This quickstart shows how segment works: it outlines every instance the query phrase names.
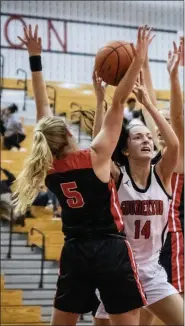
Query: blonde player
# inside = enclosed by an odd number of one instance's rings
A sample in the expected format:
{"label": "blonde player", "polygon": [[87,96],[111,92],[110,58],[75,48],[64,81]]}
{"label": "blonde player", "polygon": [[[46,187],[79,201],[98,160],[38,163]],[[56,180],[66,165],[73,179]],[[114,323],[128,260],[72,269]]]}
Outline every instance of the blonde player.
{"label": "blonde player", "polygon": [[90,311],[93,303],[96,288],[98,288],[113,325],[137,325],[139,320],[139,308],[145,304],[146,300],[136,270],[132,252],[121,231],[124,229],[114,183],[110,178],[111,157],[117,143],[122,125],[121,121],[122,113],[121,100],[126,100],[134,85],[138,74],[142,66],[150,41],[151,32],[144,28],[139,28],[136,55],[126,74],[117,87],[113,99],[113,105],[108,111],[100,132],[87,150],[80,150],[74,139],[63,120],[59,117],[54,117],[49,106],[45,83],[43,79],[41,59],[41,40],[38,36],[38,26],[33,33],[30,25],[28,30],[24,29],[25,40],[20,38],[28,49],[37,113],[38,122],[34,131],[32,151],[25,164],[23,170],[16,180],[16,200],[17,210],[24,212],[27,206],[32,203],[39,190],[39,186],[45,182],[46,186],[56,195],[62,208],[62,223],[65,236],[65,242],[61,252],[60,267],[51,325],[75,325],[80,314]]}

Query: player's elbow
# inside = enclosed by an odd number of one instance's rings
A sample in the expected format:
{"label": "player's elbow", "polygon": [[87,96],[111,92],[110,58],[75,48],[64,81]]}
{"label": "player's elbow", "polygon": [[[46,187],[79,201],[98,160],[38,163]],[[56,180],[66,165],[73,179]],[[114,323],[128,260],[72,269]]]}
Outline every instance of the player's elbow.
{"label": "player's elbow", "polygon": [[173,142],[170,147],[171,153],[173,156],[178,156],[179,152],[179,142],[177,137],[175,135]]}

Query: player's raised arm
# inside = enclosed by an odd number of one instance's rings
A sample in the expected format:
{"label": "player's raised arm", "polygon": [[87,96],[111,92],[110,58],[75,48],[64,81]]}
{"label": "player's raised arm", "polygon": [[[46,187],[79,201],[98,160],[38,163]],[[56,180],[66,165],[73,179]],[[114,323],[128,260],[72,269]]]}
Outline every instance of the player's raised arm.
{"label": "player's raised arm", "polygon": [[30,24],[28,28],[24,28],[24,39],[18,36],[18,37],[24,44],[27,48],[29,54],[30,66],[32,73],[32,83],[35,100],[36,104],[37,112],[37,121],[41,119],[42,117],[51,116],[53,115],[49,105],[49,102],[45,83],[42,72],[42,64],[41,60],[42,46],[42,41],[40,37],[38,37],[38,26],[37,24],[33,33],[32,28],[32,27]]}
{"label": "player's raised arm", "polygon": [[141,77],[140,84],[136,82],[136,86],[135,86],[133,91],[137,98],[140,103],[143,104],[146,109],[150,114],[155,122],[161,134],[161,135],[165,142],[166,146],[162,156],[162,158],[156,166],[157,173],[163,182],[166,188],[171,189],[171,177],[178,160],[178,153],[179,143],[177,138],[174,132],[169,124],[165,119],[159,112],[158,110],[152,103],[147,90],[144,84],[144,78],[141,72]]}
{"label": "player's raised arm", "polygon": [[98,155],[104,160],[111,158],[113,152],[117,144],[120,135],[123,119],[123,104],[126,100],[131,92],[133,88],[144,61],[148,46],[151,40],[151,30],[148,31],[146,27],[142,28],[140,26],[138,33],[137,46],[135,52],[135,56],[127,72],[120,82],[115,91],[113,98],[112,105],[107,112],[100,131],[96,137],[93,141],[91,146]]}
{"label": "player's raised arm", "polygon": [[[147,51],[143,66],[143,68],[142,68],[145,84],[146,87],[152,103],[156,108],[157,106],[157,101],[155,91],[153,85],[151,73],[150,68],[149,60],[148,51]],[[151,116],[148,111],[143,108],[142,111],[145,121],[147,126],[151,132],[154,140],[154,142],[157,148],[159,149],[159,144],[156,129],[154,122]]]}
{"label": "player's raised arm", "polygon": [[96,108],[94,121],[93,128],[93,139],[94,139],[101,129],[102,124],[104,119],[105,112],[104,111],[104,106],[105,94],[107,85],[103,86],[102,84],[102,80],[101,78],[97,76],[97,73],[94,69],[92,78],[93,80],[93,84],[94,90],[96,97],[96,103],[97,101]]}
{"label": "player's raised arm", "polygon": [[172,127],[178,138],[179,142],[179,158],[178,163],[176,167],[176,172],[183,173],[184,169],[184,128],[183,105],[183,100],[178,73],[179,63],[180,63],[183,44],[183,41],[180,45],[179,49],[178,50],[174,41],[173,47],[174,45],[173,54],[170,50],[169,53],[167,67],[170,77],[170,118]]}

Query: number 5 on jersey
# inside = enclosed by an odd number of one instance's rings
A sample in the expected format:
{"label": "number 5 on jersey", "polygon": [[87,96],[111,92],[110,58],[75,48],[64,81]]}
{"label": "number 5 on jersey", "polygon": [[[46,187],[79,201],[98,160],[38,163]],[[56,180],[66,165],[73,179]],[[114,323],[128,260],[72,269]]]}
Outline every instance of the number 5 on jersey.
{"label": "number 5 on jersey", "polygon": [[67,203],[70,208],[80,208],[84,206],[84,201],[82,195],[81,196],[80,192],[76,191],[77,186],[76,182],[67,182],[69,183],[64,183],[60,184],[62,191],[65,197],[67,197]]}

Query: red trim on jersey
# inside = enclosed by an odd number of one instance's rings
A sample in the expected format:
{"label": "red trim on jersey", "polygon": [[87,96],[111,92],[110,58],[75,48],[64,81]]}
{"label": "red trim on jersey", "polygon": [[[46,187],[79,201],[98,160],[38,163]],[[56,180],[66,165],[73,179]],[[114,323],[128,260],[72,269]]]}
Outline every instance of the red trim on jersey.
{"label": "red trim on jersey", "polygon": [[184,174],[173,173],[171,184],[172,184],[172,192],[173,196],[172,201],[170,205],[168,222],[169,232],[181,232],[182,230],[180,219],[180,213],[179,208],[181,203],[181,199],[182,191],[184,183]]}
{"label": "red trim on jersey", "polygon": [[53,169],[52,169],[47,173],[50,174],[60,172],[67,172],[73,170],[81,169],[85,169],[92,168],[91,156],[90,149],[86,149],[88,150],[83,150],[69,153],[63,158],[59,160],[55,160],[53,163]]}
{"label": "red trim on jersey", "polygon": [[172,254],[171,258],[172,270],[172,284],[180,293],[184,293],[184,242],[183,233],[181,232],[172,232],[171,235],[171,246]]}
{"label": "red trim on jersey", "polygon": [[142,298],[143,304],[146,305],[148,304],[146,298],[142,285],[140,281],[136,263],[134,257],[130,244],[127,240],[125,240],[126,246],[127,244],[128,252],[132,268],[134,275],[134,277],[136,281],[139,292]]}
{"label": "red trim on jersey", "polygon": [[118,231],[122,231],[124,230],[124,226],[122,213],[120,205],[116,188],[115,184],[113,180],[114,179],[111,179],[108,184],[109,189],[111,192],[111,207],[110,207],[112,215],[113,215],[115,224],[116,224]]}

